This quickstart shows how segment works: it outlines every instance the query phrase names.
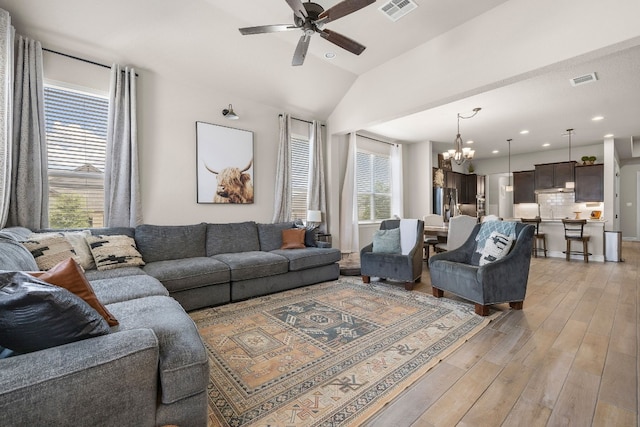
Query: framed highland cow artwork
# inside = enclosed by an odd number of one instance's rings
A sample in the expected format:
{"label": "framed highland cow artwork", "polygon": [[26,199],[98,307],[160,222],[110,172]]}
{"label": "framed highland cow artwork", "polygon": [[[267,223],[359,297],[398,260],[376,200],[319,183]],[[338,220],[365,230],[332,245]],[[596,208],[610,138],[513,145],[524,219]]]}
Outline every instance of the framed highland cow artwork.
{"label": "framed highland cow artwork", "polygon": [[201,122],[196,122],[197,198],[197,203],[236,204],[250,204],[254,202],[253,181],[253,132]]}

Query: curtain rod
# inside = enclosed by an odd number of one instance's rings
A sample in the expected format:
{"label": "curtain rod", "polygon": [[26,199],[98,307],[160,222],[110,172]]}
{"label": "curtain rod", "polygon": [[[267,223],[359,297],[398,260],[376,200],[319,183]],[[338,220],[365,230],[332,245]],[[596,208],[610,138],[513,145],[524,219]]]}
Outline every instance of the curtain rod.
{"label": "curtain rod", "polygon": [[[312,123],[314,122],[303,119],[295,118],[297,117],[290,116],[291,119],[303,122],[310,124],[314,124]],[[284,114],[279,114],[279,117],[282,117],[283,115]],[[321,126],[325,126],[325,124],[321,124]]]}
{"label": "curtain rod", "polygon": [[367,136],[359,134],[356,133],[356,137],[357,136],[371,140],[389,145],[395,146],[399,146],[399,144],[390,142],[384,141]]}
{"label": "curtain rod", "polygon": [[[62,56],[83,62],[98,66],[105,68],[111,69],[111,66],[110,66],[100,63],[86,59],[75,56],[57,51],[43,47],[42,50],[45,51]],[[136,73],[136,77],[138,77],[138,74]]]}

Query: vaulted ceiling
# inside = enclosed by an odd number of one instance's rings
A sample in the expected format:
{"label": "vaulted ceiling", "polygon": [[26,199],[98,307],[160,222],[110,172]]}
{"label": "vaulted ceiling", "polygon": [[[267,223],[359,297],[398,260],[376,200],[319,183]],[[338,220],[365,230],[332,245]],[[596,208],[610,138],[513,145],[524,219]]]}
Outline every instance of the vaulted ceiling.
{"label": "vaulted ceiling", "polygon": [[[305,63],[302,67],[291,67],[293,51],[302,33],[297,31],[246,36],[239,34],[238,27],[293,23],[293,14],[285,0],[192,0],[184,2],[165,0],[20,0],[0,0],[0,7],[9,11],[18,32],[42,40],[45,47],[105,63],[118,62],[132,65],[159,78],[183,79],[188,85],[215,85],[235,99],[248,99],[294,112],[304,117],[327,119],[358,79],[448,32],[459,31],[470,21],[497,8],[510,6],[513,0],[416,0],[417,8],[394,23],[378,9],[386,2],[380,1],[325,26],[365,45],[367,49],[357,57],[314,34]],[[503,148],[505,138],[514,138],[514,152],[536,151],[544,141],[556,146],[564,143],[563,131],[570,126],[576,129],[575,144],[592,144],[602,140],[604,134],[613,132],[623,157],[631,157],[630,142],[632,136],[640,138],[640,40],[623,49],[558,65],[516,81],[506,81],[462,99],[405,114],[362,123],[363,129],[388,138],[411,142],[429,140],[449,144],[456,132],[456,113],[466,113],[476,106],[484,108],[475,119],[461,122],[462,137],[475,140],[476,156],[489,156],[495,145]],[[394,73],[376,82],[378,86],[369,88],[387,94],[396,85],[402,85],[403,74]],[[569,84],[569,78],[596,72],[599,80],[592,84],[574,87]],[[492,63],[468,62],[467,77],[472,81],[475,68],[492,67]],[[482,37],[500,37],[501,28],[485,28]],[[338,0],[315,0],[326,9],[335,5]],[[546,46],[522,46],[534,55]],[[429,66],[438,67],[438,56],[433,56]],[[526,138],[528,142],[519,148],[515,141]],[[605,117],[599,122],[590,121],[597,114]],[[335,53],[334,59],[326,59],[325,53]],[[531,130],[527,136],[518,134],[523,129]]]}

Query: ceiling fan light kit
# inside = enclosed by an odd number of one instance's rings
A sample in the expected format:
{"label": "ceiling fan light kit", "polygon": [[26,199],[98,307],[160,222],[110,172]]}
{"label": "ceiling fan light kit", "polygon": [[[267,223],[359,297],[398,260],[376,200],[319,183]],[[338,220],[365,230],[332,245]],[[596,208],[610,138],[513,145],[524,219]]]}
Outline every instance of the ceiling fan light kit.
{"label": "ceiling fan light kit", "polygon": [[285,0],[294,13],[294,25],[285,24],[269,25],[242,28],[238,29],[242,35],[248,35],[287,31],[299,29],[303,31],[296,47],[292,61],[293,66],[303,65],[312,35],[317,33],[326,40],[356,55],[360,55],[367,47],[339,33],[323,28],[325,24],[343,17],[363,8],[375,2],[375,0],[345,0],[326,10],[321,5],[309,1],[303,4],[301,0]]}

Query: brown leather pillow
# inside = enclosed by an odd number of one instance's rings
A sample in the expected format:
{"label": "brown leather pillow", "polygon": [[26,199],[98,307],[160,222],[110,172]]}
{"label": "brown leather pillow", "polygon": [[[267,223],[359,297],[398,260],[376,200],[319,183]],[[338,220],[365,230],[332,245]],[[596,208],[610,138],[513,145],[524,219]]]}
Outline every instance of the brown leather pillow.
{"label": "brown leather pillow", "polygon": [[109,326],[113,326],[118,325],[118,321],[97,298],[90,284],[86,278],[81,268],[75,260],[69,258],[60,262],[52,268],[47,271],[41,272],[29,272],[29,274],[43,281],[66,289],[81,298],[93,308],[108,322]]}
{"label": "brown leather pillow", "polygon": [[305,242],[304,244],[305,234],[305,229],[297,229],[294,228],[290,229],[286,229],[282,231],[282,245],[280,249],[294,249],[305,248]]}

